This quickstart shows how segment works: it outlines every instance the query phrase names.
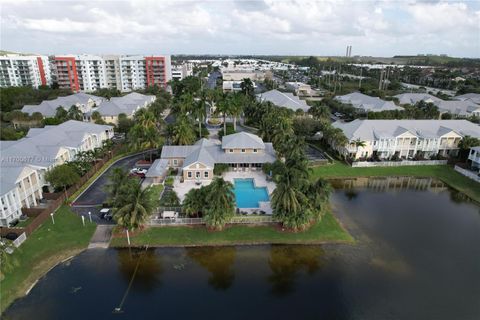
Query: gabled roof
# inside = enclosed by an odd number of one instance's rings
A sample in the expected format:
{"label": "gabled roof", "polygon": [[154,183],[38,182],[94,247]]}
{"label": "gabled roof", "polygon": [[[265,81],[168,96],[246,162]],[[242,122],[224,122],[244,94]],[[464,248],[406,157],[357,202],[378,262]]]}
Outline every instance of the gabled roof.
{"label": "gabled roof", "polygon": [[436,102],[435,104],[440,111],[447,112],[455,115],[462,116],[469,116],[473,112],[480,112],[480,105],[475,103],[471,100],[465,100],[461,101],[457,100],[442,101]]}
{"label": "gabled roof", "polygon": [[402,104],[409,104],[414,105],[418,102],[420,101],[431,102],[443,101],[443,100],[430,94],[424,93],[402,93],[404,94],[400,94],[393,96],[399,99],[399,103]]}
{"label": "gabled roof", "polygon": [[306,112],[310,108],[304,100],[301,100],[296,96],[291,93],[285,93],[274,89],[257,95],[257,99],[261,101],[268,101],[280,107],[285,107],[295,111],[300,109]]}
{"label": "gabled roof", "polygon": [[91,100],[98,105],[105,100],[104,98],[80,92],[67,96],[59,97],[55,99],[51,100],[46,100],[42,101],[39,105],[25,105],[21,111],[30,114],[30,115],[36,112],[40,112],[43,116],[47,117],[51,117],[55,116],[57,107],[62,107],[68,111],[72,105],[87,105],[90,99]]}
{"label": "gabled roof", "polygon": [[222,142],[222,149],[243,149],[250,148],[261,149],[265,149],[265,145],[260,137],[257,136],[250,133],[244,132],[232,134],[223,137]]}
{"label": "gabled roof", "polygon": [[378,97],[374,97],[363,94],[359,92],[355,92],[340,96],[336,96],[335,99],[341,102],[347,104],[351,104],[355,108],[364,110],[370,112],[377,112],[389,110],[403,110],[403,108],[397,106],[391,101],[387,101],[383,100]]}
{"label": "gabled roof", "polygon": [[438,138],[452,131],[462,136],[468,135],[473,137],[480,138],[480,126],[469,121],[465,120],[360,120],[358,119],[348,123],[338,122],[333,123],[333,126],[341,129],[350,141],[361,139],[359,140],[369,141],[382,138],[392,138],[397,136],[407,130],[418,137],[427,138]]}
{"label": "gabled roof", "polygon": [[455,96],[454,99],[462,101],[469,100],[472,102],[479,104],[480,104],[480,94],[476,93],[466,93],[468,94],[458,95],[460,96]]}
{"label": "gabled roof", "polygon": [[122,113],[124,113],[129,116],[133,115],[138,108],[144,107],[155,100],[155,96],[151,95],[145,95],[134,92],[121,97],[113,97],[108,101],[102,102],[99,107],[92,111],[97,111],[103,116],[117,116]]}

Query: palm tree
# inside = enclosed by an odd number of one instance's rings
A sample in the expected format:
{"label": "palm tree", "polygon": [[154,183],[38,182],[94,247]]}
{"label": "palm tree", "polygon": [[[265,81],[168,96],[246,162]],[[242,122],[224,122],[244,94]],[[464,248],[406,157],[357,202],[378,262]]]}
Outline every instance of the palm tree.
{"label": "palm tree", "polygon": [[199,189],[192,189],[186,194],[182,204],[183,209],[188,216],[196,215],[198,217],[199,213],[201,213],[205,210],[206,204],[205,198],[206,198],[206,187],[202,187]]}
{"label": "palm tree", "polygon": [[113,212],[113,216],[118,225],[128,229],[134,229],[143,225],[158,206],[157,192],[150,186],[144,189],[142,189],[140,184],[136,181],[132,179],[119,189],[119,194],[114,204]]}
{"label": "palm tree", "polygon": [[154,127],[149,127],[144,130],[144,133],[142,141],[142,145],[143,145],[145,149],[151,149],[150,154],[150,162],[152,162],[152,157],[153,151],[154,149],[158,149],[163,145],[164,141],[163,137],[161,136],[160,135],[159,131]]}
{"label": "palm tree", "polygon": [[206,198],[206,202],[208,206],[205,213],[205,220],[208,227],[221,230],[224,226],[234,214],[234,209],[235,197],[233,191],[233,185],[220,177],[216,177],[208,187],[208,194]]}
{"label": "palm tree", "polygon": [[244,97],[238,94],[234,94],[231,96],[230,103],[230,112],[233,117],[233,121],[234,131],[236,131],[236,127],[237,117],[238,117],[242,114],[244,102]]}
{"label": "palm tree", "polygon": [[252,80],[249,78],[244,78],[241,84],[241,89],[245,96],[249,96],[253,95],[254,87]]}
{"label": "palm tree", "polygon": [[321,105],[316,105],[312,107],[307,111],[315,118],[318,119],[329,119],[330,115],[330,110],[327,106]]}
{"label": "palm tree", "polygon": [[296,185],[292,174],[287,171],[286,174],[280,177],[276,187],[272,194],[271,201],[272,208],[274,211],[274,216],[278,218],[284,225],[290,228],[297,229],[308,222],[305,205],[308,201],[306,197]]}
{"label": "palm tree", "polygon": [[192,144],[195,140],[195,133],[190,122],[189,118],[185,116],[179,116],[176,121],[173,128],[173,140],[175,144],[182,145],[188,145]]}
{"label": "palm tree", "polygon": [[229,97],[228,99],[228,94],[225,98],[224,96],[219,102],[218,100],[217,106],[215,112],[218,114],[222,114],[223,116],[224,131],[224,135],[226,135],[226,120],[227,114],[230,114],[231,110],[231,105]]}
{"label": "palm tree", "polygon": [[144,108],[142,108],[136,112],[134,117],[136,123],[145,128],[156,127],[157,123],[157,121],[155,115],[151,112]]}
{"label": "palm tree", "polygon": [[198,125],[199,137],[200,139],[202,136],[202,122],[205,121],[206,115],[206,110],[207,106],[206,99],[204,95],[203,94],[199,101],[196,102],[193,106],[192,115],[194,119],[198,121]]}
{"label": "palm tree", "polygon": [[119,191],[119,190],[126,182],[129,179],[127,171],[121,167],[117,167],[112,169],[112,172],[108,177],[109,182],[105,187],[106,190],[112,203],[114,203],[116,198],[117,198]]}
{"label": "palm tree", "polygon": [[83,119],[83,114],[81,110],[75,105],[72,105],[69,109],[67,115],[68,118],[73,120],[82,121]]}
{"label": "palm tree", "polygon": [[458,145],[458,146],[460,150],[459,156],[460,160],[466,160],[468,156],[469,150],[470,148],[475,147],[480,145],[480,139],[475,138],[468,135],[465,135],[460,141]]}

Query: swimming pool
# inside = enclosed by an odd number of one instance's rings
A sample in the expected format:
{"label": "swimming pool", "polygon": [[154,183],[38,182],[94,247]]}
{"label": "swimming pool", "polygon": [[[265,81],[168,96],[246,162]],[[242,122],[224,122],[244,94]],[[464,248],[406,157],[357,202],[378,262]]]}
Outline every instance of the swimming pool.
{"label": "swimming pool", "polygon": [[238,208],[259,208],[259,201],[269,201],[268,191],[266,187],[255,187],[254,183],[254,179],[234,179],[234,192],[236,200],[236,204]]}

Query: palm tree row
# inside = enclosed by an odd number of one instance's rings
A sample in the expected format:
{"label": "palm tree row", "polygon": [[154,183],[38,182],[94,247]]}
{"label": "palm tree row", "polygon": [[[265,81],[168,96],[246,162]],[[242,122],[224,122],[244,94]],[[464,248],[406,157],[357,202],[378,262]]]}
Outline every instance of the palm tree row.
{"label": "palm tree row", "polygon": [[210,185],[196,189],[191,189],[185,196],[183,203],[183,207],[186,213],[191,216],[203,216],[204,219],[208,227],[217,230],[221,230],[234,214],[235,204],[235,199],[233,191],[233,185],[219,177],[216,177]]}
{"label": "palm tree row", "polygon": [[135,229],[140,227],[145,224],[148,219],[158,206],[159,201],[159,197],[154,188],[150,186],[142,190],[141,185],[137,179],[128,177],[127,173],[124,169],[116,168],[109,177],[109,183],[106,188],[109,196],[109,201],[112,205],[113,216],[118,225],[128,229]]}

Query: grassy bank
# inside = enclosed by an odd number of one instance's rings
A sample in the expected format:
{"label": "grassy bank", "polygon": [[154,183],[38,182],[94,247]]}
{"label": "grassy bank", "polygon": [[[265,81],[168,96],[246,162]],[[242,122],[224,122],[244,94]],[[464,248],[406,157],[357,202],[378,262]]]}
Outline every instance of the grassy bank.
{"label": "grassy bank", "polygon": [[95,224],[87,222],[85,227],[82,226],[81,218],[70,211],[67,206],[63,206],[54,214],[55,224],[48,220],[28,237],[28,239],[12,254],[12,258],[16,260],[18,264],[13,271],[6,273],[5,277],[0,283],[1,294],[0,301],[0,312],[3,312],[13,300],[24,295],[26,291],[30,288],[32,284],[54,266],[63,260],[78,253],[87,247],[95,229]]}
{"label": "grassy bank", "polygon": [[[149,245],[150,246],[194,246],[217,245],[252,244],[272,243],[273,244],[316,244],[328,242],[353,242],[353,238],[341,226],[331,213],[327,213],[321,221],[313,226],[308,231],[296,233],[283,232],[271,225],[254,226],[250,225],[231,225],[224,230],[215,232],[209,231],[203,226],[188,227],[184,226],[174,227],[151,227],[130,237],[132,245],[137,246]],[[122,237],[117,237],[112,239],[110,245],[116,247],[127,246],[126,238]]]}
{"label": "grassy bank", "polygon": [[434,177],[440,180],[457,190],[464,193],[475,201],[480,202],[480,187],[476,182],[458,173],[451,167],[446,165],[432,166],[414,166],[390,167],[353,168],[336,160],[333,164],[322,166],[312,168],[311,178],[316,178],[320,177],[327,178],[342,178],[365,177],[400,176]]}

